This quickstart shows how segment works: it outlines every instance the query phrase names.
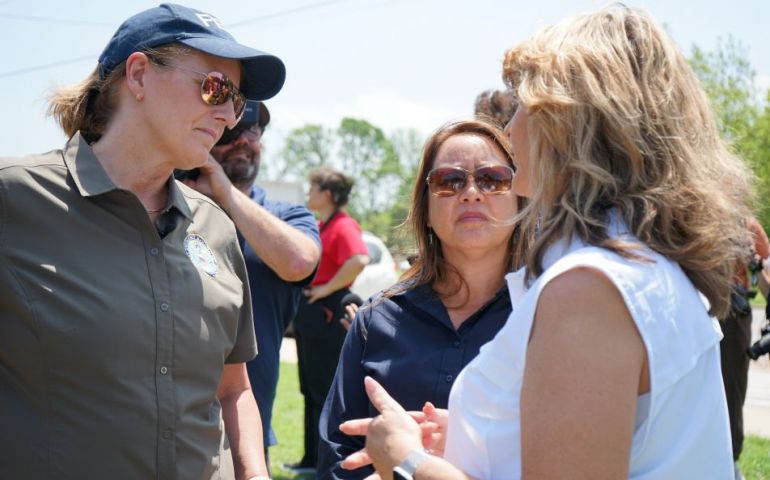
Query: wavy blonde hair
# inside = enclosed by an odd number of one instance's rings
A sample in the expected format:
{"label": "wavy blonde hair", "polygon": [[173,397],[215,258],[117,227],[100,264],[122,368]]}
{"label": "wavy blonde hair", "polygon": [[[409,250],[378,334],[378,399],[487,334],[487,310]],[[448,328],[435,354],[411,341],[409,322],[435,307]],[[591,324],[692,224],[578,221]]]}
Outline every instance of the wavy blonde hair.
{"label": "wavy blonde hair", "polygon": [[733,155],[720,137],[706,95],[683,55],[659,25],[646,13],[617,4],[546,28],[505,54],[503,79],[515,92],[519,104],[529,112],[530,177],[535,187],[530,204],[520,215],[525,240],[515,246],[517,255],[528,267],[530,278],[543,273],[542,259],[547,248],[562,238],[576,235],[588,244],[606,248],[626,257],[644,260],[637,246],[607,236],[607,216],[610,208],[617,212],[634,235],[648,247],[678,263],[693,283],[709,300],[712,314],[722,316],[729,310],[729,287],[735,260],[745,257],[745,227],[741,224],[749,214],[750,174],[745,164]]}

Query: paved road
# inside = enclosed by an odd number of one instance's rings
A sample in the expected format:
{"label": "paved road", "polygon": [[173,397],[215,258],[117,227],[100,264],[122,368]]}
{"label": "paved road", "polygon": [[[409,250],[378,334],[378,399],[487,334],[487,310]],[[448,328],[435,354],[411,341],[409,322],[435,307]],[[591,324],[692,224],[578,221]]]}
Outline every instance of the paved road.
{"label": "paved road", "polygon": [[[744,432],[770,438],[770,356],[765,355],[756,361],[751,361],[747,397],[744,408]],[[296,347],[293,339],[285,337],[281,351],[281,360],[296,363]],[[753,342],[759,338],[759,331],[764,322],[764,309],[754,309],[753,322]]]}

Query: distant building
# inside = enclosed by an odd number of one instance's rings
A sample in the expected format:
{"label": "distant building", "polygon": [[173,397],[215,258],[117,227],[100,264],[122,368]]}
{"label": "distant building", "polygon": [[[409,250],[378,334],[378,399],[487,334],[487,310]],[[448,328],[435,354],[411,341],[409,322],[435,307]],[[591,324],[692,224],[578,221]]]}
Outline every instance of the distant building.
{"label": "distant building", "polygon": [[304,205],[306,197],[302,182],[266,181],[268,180],[258,180],[254,183],[265,190],[267,198],[273,201],[282,201],[300,205]]}

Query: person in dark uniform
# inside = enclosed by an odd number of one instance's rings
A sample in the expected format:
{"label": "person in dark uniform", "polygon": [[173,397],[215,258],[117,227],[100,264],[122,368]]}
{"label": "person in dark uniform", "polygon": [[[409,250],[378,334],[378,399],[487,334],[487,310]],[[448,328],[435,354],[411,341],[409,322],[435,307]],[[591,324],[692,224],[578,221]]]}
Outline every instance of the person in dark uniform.
{"label": "person in dark uniform", "polygon": [[340,172],[327,167],[321,167],[309,173],[310,186],[307,202],[308,208],[318,214],[322,249],[321,259],[316,276],[306,290],[294,322],[294,333],[297,347],[300,388],[304,398],[305,409],[304,420],[304,455],[300,462],[286,467],[298,473],[313,471],[316,467],[318,444],[318,426],[321,410],[332,381],[346,331],[339,321],[344,315],[342,300],[350,291],[350,286],[369,260],[367,248],[362,238],[359,224],[344,211],[354,182]]}
{"label": "person in dark uniform", "polygon": [[279,375],[280,351],[284,332],[297,312],[303,288],[310,283],[320,257],[320,239],[315,218],[309,210],[301,205],[267,199],[265,191],[254,183],[261,164],[261,137],[271,117],[265,103],[248,100],[243,117],[235,128],[227,131],[212,150],[212,157],[201,169],[199,178],[185,182],[214,199],[228,214],[235,224],[246,264],[251,290],[254,324],[259,350],[259,356],[246,364],[252,390],[260,410],[266,460],[268,447],[276,444],[277,440],[270,424]]}
{"label": "person in dark uniform", "polygon": [[[268,99],[284,85],[285,67],[279,58],[237,43],[213,15],[177,5],[165,4],[134,15],[122,24],[103,51],[93,72],[80,84],[54,92],[49,109],[69,139],[64,149],[18,159],[0,159],[0,358],[0,462],[3,478],[92,478],[267,479],[258,409],[248,381],[246,363],[257,354],[247,274],[233,223],[214,201],[174,180],[172,170],[200,167],[225,129],[237,126],[246,98]],[[221,451],[229,440],[235,475],[223,475]]]}
{"label": "person in dark uniform", "polygon": [[[748,382],[749,356],[745,353],[751,342],[752,311],[748,296],[750,287],[747,262],[743,261],[736,265],[731,297],[731,307],[727,316],[720,321],[724,337],[720,343],[720,354],[722,375],[728,407],[732,447],[736,479],[741,479],[742,475],[737,463],[741,454],[744,440],[743,415],[743,407],[746,396]],[[770,256],[770,241],[764,229],[754,217],[750,217],[745,221],[749,236],[750,252],[763,265]]]}

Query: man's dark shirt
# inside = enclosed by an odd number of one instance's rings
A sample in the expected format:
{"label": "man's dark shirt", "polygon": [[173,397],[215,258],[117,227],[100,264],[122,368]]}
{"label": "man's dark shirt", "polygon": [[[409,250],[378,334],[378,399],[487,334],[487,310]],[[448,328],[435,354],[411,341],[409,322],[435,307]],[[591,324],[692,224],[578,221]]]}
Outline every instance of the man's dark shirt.
{"label": "man's dark shirt", "polygon": [[[302,288],[310,283],[314,274],[298,282],[286,282],[271,270],[239,233],[239,239],[247,269],[252,299],[253,319],[259,354],[255,359],[247,363],[247,368],[252,390],[259,408],[262,422],[265,447],[276,443],[275,436],[271,433],[270,425],[279,372],[280,350],[283,334],[296,313],[302,293]],[[264,190],[255,185],[250,194],[251,199],[276,217],[307,235],[320,247],[320,240],[316,220],[312,213],[303,206],[282,202],[274,202],[266,199]]]}

